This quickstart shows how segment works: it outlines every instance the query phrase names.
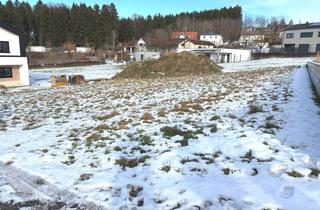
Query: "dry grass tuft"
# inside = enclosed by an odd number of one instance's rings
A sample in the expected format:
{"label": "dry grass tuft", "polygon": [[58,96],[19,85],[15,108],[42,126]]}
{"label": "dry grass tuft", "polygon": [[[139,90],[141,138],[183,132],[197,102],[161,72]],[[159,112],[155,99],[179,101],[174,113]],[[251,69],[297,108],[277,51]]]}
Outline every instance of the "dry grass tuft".
{"label": "dry grass tuft", "polygon": [[120,115],[120,113],[115,111],[114,111],[111,113],[106,115],[98,116],[95,118],[101,121],[104,121],[114,117],[118,115]]}
{"label": "dry grass tuft", "polygon": [[144,113],[142,117],[139,119],[144,123],[153,123],[151,122],[155,119],[154,118],[152,114],[147,112],[148,113]]}

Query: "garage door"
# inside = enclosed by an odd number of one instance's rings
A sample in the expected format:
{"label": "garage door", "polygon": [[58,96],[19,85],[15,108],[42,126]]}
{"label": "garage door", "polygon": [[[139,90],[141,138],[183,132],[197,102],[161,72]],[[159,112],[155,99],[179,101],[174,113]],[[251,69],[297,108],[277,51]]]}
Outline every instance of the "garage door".
{"label": "garage door", "polygon": [[320,44],[317,44],[316,47],[316,52],[320,52]]}
{"label": "garage door", "polygon": [[298,49],[298,53],[303,54],[307,54],[309,51],[309,46],[311,45],[307,44],[300,44]]}

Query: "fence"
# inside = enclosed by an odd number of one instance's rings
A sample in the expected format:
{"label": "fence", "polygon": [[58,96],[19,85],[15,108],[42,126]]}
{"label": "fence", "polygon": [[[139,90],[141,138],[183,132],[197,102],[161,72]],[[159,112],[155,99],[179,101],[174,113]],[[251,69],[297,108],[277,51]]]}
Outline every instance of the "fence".
{"label": "fence", "polygon": [[308,68],[309,74],[313,84],[319,97],[320,97],[320,63],[312,62],[308,62],[307,66]]}
{"label": "fence", "polygon": [[313,55],[316,53],[314,52],[309,52],[309,50],[308,49],[300,48],[283,48],[285,47],[280,48],[270,47],[269,53],[275,53],[291,55],[311,55],[309,54]]}

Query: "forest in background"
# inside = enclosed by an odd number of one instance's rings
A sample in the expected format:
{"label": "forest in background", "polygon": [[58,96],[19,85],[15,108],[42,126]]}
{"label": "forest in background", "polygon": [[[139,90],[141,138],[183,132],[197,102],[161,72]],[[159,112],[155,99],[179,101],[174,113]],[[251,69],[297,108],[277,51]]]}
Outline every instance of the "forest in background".
{"label": "forest in background", "polygon": [[74,4],[69,7],[63,4],[45,4],[40,0],[33,6],[26,2],[13,1],[9,0],[4,3],[0,3],[0,21],[3,21],[19,29],[25,33],[27,45],[44,45],[48,47],[55,47],[60,46],[65,42],[75,42],[85,46],[93,46],[97,48],[111,49],[119,42],[123,42],[144,37],[154,46],[165,46],[169,44],[170,40],[170,32],[175,31],[195,31],[199,33],[208,32],[214,32],[221,33],[226,40],[234,40],[238,39],[242,28],[242,10],[240,6],[219,9],[207,10],[199,12],[182,13],[175,15],[163,15],[159,14],[145,17],[135,14],[129,18],[119,18],[116,7],[113,3],[107,4],[90,6],[83,3],[79,4]]}

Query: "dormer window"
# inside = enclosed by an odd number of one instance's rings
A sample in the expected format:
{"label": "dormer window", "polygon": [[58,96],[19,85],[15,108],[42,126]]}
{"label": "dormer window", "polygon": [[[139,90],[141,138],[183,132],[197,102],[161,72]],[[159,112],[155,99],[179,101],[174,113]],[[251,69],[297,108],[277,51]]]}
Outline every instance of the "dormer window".
{"label": "dormer window", "polygon": [[0,53],[10,53],[9,46],[9,42],[5,41],[0,41]]}

